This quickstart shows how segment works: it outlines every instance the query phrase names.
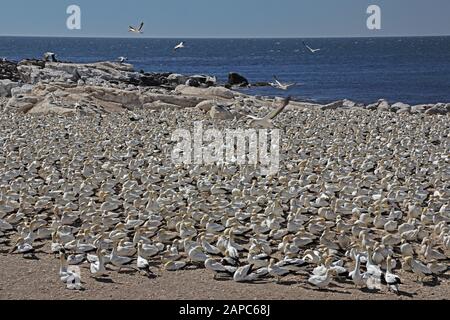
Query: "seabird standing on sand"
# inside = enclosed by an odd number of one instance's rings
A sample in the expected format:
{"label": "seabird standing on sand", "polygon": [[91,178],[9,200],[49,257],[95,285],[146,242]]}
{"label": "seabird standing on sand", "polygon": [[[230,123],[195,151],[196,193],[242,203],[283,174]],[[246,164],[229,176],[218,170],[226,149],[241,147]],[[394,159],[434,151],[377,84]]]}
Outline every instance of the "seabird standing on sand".
{"label": "seabird standing on sand", "polygon": [[289,83],[291,84],[285,83],[281,83],[276,76],[273,76],[275,83],[269,83],[272,87],[277,88],[282,90],[286,90],[290,88],[291,87],[296,85],[296,83]]}
{"label": "seabird standing on sand", "polygon": [[271,112],[263,118],[259,118],[252,116],[248,115],[247,117],[251,119],[249,125],[253,127],[258,126],[256,127],[261,127],[269,129],[274,127],[272,120],[276,117],[287,107],[291,100],[290,96],[283,100],[282,105],[275,110]]}
{"label": "seabird standing on sand", "polygon": [[140,26],[138,28],[131,26],[129,26],[129,32],[141,34],[143,33],[142,28],[143,30],[144,22],[141,22]]}
{"label": "seabird standing on sand", "polygon": [[320,48],[316,49],[314,49],[309,46],[304,42],[303,43],[303,44],[311,53],[315,53],[321,50]]}
{"label": "seabird standing on sand", "polygon": [[49,62],[47,61],[51,61],[49,60],[50,58],[52,62],[57,62],[56,55],[55,53],[51,52],[46,52],[44,55],[44,61]]}
{"label": "seabird standing on sand", "polygon": [[179,49],[185,48],[184,43],[185,42],[182,42],[178,44],[178,45],[174,47],[174,51],[177,51]]}

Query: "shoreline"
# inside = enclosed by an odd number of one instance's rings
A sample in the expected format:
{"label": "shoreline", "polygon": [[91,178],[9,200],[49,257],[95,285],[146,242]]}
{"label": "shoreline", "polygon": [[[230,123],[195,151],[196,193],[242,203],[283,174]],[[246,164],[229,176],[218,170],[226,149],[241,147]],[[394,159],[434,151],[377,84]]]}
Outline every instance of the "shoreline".
{"label": "shoreline", "polygon": [[[66,113],[75,112],[74,106],[77,100],[85,99],[94,104],[94,100],[100,98],[102,104],[107,106],[99,111],[107,112],[149,107],[151,103],[158,101],[162,102],[164,107],[183,108],[191,108],[196,107],[202,102],[213,99],[219,99],[232,107],[235,103],[241,104],[247,99],[252,99],[255,104],[268,107],[274,102],[274,98],[265,96],[253,96],[229,89],[235,89],[245,91],[248,86],[258,87],[270,86],[267,82],[251,84],[246,78],[236,73],[230,73],[226,84],[218,84],[216,79],[207,75],[184,75],[167,72],[163,73],[147,73],[142,70],[138,73],[131,64],[106,61],[86,64],[65,62],[53,62],[31,59],[16,63],[8,61],[0,62],[0,96],[10,98],[5,109],[20,112],[61,112]],[[325,104],[303,101],[292,102],[290,106],[303,107],[316,107],[324,110],[345,109],[355,109],[360,108],[373,111],[387,111],[395,113],[405,113],[435,115],[444,115],[450,112],[450,103],[446,103],[411,105],[400,102],[392,104],[385,100],[381,99],[371,104],[364,104],[345,99]],[[49,101],[49,95],[53,92],[70,98],[63,108],[53,107]],[[280,90],[280,95],[286,96],[290,92]],[[183,96],[174,102],[173,96]],[[108,99],[102,99],[103,95],[108,95]]]}

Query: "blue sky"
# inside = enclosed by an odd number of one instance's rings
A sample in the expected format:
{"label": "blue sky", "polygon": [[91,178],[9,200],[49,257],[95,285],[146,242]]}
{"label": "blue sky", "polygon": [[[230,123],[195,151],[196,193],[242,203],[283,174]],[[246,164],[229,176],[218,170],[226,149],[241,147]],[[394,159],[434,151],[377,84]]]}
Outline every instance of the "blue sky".
{"label": "blue sky", "polygon": [[[0,35],[77,36],[91,36],[124,37],[131,36],[127,31],[128,24],[138,25],[140,21],[145,21],[145,37],[297,37],[383,36],[400,35],[404,36],[421,35],[450,35],[450,0],[259,0],[70,0],[10,0],[2,1],[0,13]],[[378,4],[382,10],[382,30],[372,31],[366,28],[366,9],[371,4]],[[66,25],[66,8],[72,4],[80,5],[82,12],[82,30],[67,30]]]}

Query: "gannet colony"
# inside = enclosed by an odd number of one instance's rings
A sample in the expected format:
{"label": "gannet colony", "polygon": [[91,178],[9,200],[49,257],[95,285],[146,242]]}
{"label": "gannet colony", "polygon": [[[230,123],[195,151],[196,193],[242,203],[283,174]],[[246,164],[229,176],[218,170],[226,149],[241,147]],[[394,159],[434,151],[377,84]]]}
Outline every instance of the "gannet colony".
{"label": "gannet colony", "polygon": [[403,103],[389,104],[385,99],[367,106],[345,100],[326,105],[319,105],[286,100],[290,105],[270,118],[270,124],[280,130],[280,165],[277,173],[263,176],[256,165],[176,163],[170,160],[174,145],[170,135],[178,129],[194,130],[194,123],[201,121],[205,129],[246,129],[252,126],[248,116],[265,118],[284,102],[280,99],[249,96],[218,85],[215,78],[201,75],[155,74],[137,72],[127,63],[106,62],[87,64],[27,60],[19,63],[1,62],[0,101],[0,256],[20,255],[29,260],[44,255],[51,256],[59,271],[53,275],[66,289],[90,291],[84,278],[112,278],[126,269],[130,277],[158,277],[163,270],[183,273],[187,269],[206,269],[212,279],[254,283],[264,287],[268,282],[281,283],[287,277],[296,281],[291,286],[301,285],[314,290],[327,290],[337,284],[363,290],[369,289],[394,297],[403,293],[402,284],[406,278],[419,287],[427,283],[449,290],[450,216],[450,104],[410,106]]}

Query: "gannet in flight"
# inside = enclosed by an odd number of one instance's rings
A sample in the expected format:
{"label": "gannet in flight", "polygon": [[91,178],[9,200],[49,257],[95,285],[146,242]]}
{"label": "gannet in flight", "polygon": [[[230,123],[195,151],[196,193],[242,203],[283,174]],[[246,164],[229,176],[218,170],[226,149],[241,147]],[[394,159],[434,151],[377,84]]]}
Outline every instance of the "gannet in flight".
{"label": "gannet in flight", "polygon": [[177,51],[179,49],[185,48],[184,43],[185,42],[181,42],[181,43],[174,47],[174,51]]}
{"label": "gannet in flight", "polygon": [[118,61],[121,63],[123,63],[129,59],[126,57],[120,56],[119,58],[118,56]]}
{"label": "gannet in flight", "polygon": [[280,114],[289,104],[291,100],[291,98],[289,95],[283,102],[281,106],[271,112],[263,118],[259,118],[252,116],[248,115],[247,117],[251,119],[249,123],[250,126],[255,127],[262,127],[267,129],[275,127],[274,126],[272,120]]}
{"label": "gannet in flight", "polygon": [[276,76],[273,76],[275,83],[269,83],[271,86],[282,90],[286,90],[290,88],[291,87],[296,85],[296,83],[289,83],[291,84],[286,83],[282,83],[278,80]]}
{"label": "gannet in flight", "polygon": [[314,53],[319,51],[322,49],[313,49],[304,42],[303,41],[304,46],[312,53]]}
{"label": "gannet in flight", "polygon": [[138,28],[132,27],[134,26],[129,26],[129,32],[141,34],[143,33],[142,28],[143,30],[144,22],[141,22],[140,26]]}

